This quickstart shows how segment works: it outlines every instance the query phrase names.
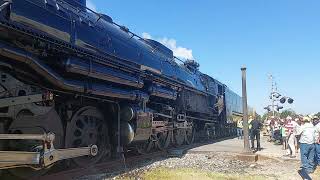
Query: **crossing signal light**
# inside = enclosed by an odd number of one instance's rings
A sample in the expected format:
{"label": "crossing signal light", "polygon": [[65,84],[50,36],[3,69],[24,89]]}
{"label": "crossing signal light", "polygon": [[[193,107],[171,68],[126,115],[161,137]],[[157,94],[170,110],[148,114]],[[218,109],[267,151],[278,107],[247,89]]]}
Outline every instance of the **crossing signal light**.
{"label": "crossing signal light", "polygon": [[269,112],[271,111],[271,110],[269,106],[267,107],[263,108]]}
{"label": "crossing signal light", "polygon": [[283,106],[278,106],[277,109],[278,112],[280,110],[283,109]]}
{"label": "crossing signal light", "polygon": [[274,95],[275,98],[280,98],[281,96],[281,94],[277,93],[275,94]]}
{"label": "crossing signal light", "polygon": [[280,99],[280,103],[284,104],[286,102],[286,98],[284,97]]}
{"label": "crossing signal light", "polygon": [[291,98],[289,98],[288,101],[289,104],[291,104],[295,101]]}

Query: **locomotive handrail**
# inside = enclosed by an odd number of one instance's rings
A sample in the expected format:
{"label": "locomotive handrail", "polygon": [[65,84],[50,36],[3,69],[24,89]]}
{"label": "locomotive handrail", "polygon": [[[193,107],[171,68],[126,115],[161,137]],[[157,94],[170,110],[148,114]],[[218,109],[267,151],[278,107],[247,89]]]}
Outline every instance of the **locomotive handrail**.
{"label": "locomotive handrail", "polygon": [[185,61],[184,61],[179,58],[175,56],[174,55],[174,59],[175,59],[183,63],[185,63]]}

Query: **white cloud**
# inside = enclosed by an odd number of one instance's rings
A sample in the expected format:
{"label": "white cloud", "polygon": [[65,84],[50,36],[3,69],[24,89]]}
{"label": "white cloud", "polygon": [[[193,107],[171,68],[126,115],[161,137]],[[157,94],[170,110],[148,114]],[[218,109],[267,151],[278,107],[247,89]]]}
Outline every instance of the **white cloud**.
{"label": "white cloud", "polygon": [[151,39],[152,38],[151,35],[145,32],[143,32],[142,35],[143,38],[146,39]]}
{"label": "white cloud", "polygon": [[[165,38],[156,38],[155,40],[159,41],[161,43],[173,51],[174,56],[181,58],[188,59],[194,59],[192,54],[192,50],[184,47],[178,46],[177,47],[177,43],[175,39],[169,38],[163,37]],[[144,32],[143,34],[142,32],[142,37],[148,39],[152,39],[152,36],[148,33]]]}
{"label": "white cloud", "polygon": [[86,4],[88,8],[94,11],[97,11],[96,5],[91,1],[93,0],[86,0]]}

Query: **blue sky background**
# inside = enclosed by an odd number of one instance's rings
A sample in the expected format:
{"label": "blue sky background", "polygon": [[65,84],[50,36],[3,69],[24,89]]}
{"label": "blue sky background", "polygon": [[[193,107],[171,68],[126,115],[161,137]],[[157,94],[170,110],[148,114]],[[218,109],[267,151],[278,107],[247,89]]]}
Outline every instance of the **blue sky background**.
{"label": "blue sky background", "polygon": [[248,69],[248,101],[250,105],[256,108],[258,112],[263,113],[263,107],[267,105],[270,88],[269,74],[273,74],[276,78],[280,92],[295,99],[294,105],[287,105],[286,108],[292,108],[301,113],[312,113],[320,111],[320,21],[320,1],[314,0],[303,1],[299,0],[219,0],[203,0],[199,1],[189,0],[163,0],[159,1],[143,0],[136,1],[114,0],[89,0],[89,6],[112,17],[116,22],[124,25],[137,34],[147,33],[156,39],[168,38],[176,41],[177,45],[192,50],[192,55],[200,64],[200,70],[225,83],[237,93],[241,93],[241,66],[246,65]]}

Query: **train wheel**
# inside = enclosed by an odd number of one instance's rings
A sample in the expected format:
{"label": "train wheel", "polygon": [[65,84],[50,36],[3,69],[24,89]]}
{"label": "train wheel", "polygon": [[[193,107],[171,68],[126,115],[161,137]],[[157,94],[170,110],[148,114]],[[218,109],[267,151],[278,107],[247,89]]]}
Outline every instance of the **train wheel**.
{"label": "train wheel", "polygon": [[186,137],[185,135],[186,139],[185,140],[188,145],[192,144],[194,142],[195,134],[195,129],[192,127],[191,127],[187,129],[186,132]]}
{"label": "train wheel", "polygon": [[155,146],[155,144],[153,140],[152,139],[152,138],[148,139],[147,141],[143,142],[139,143],[141,144],[136,145],[136,148],[139,154],[146,154],[151,152],[151,151]]}
{"label": "train wheel", "polygon": [[[10,133],[27,134],[42,134],[46,132],[52,132],[56,135],[54,143],[54,148],[63,148],[63,128],[61,120],[57,112],[52,108],[47,108],[50,109],[47,113],[40,115],[35,115],[27,110],[23,110],[17,114],[16,118],[9,127]],[[38,141],[30,140],[13,140],[8,142],[8,146],[10,150],[25,151],[42,151],[42,142]],[[17,168],[8,170],[11,174],[22,179],[32,179],[43,175],[49,171],[52,166],[37,170],[29,168]]]}
{"label": "train wheel", "polygon": [[170,144],[171,140],[171,135],[172,137],[171,131],[163,131],[165,132],[161,132],[157,134],[157,146],[160,150],[164,150],[167,149]]}
{"label": "train wheel", "polygon": [[177,129],[173,131],[174,146],[178,147],[182,145],[183,145],[183,142],[184,144],[186,137],[185,139],[186,134],[186,130],[184,129]]}
{"label": "train wheel", "polygon": [[93,157],[86,156],[84,157],[80,157],[72,159],[75,164],[81,167],[87,167],[96,163],[105,155],[111,152],[109,143],[108,132],[106,121],[102,113],[95,107],[88,106],[80,109],[74,114],[71,120],[67,125],[66,132],[66,140],[65,138],[66,147],[69,148],[86,147],[94,144],[98,146],[98,154]]}

